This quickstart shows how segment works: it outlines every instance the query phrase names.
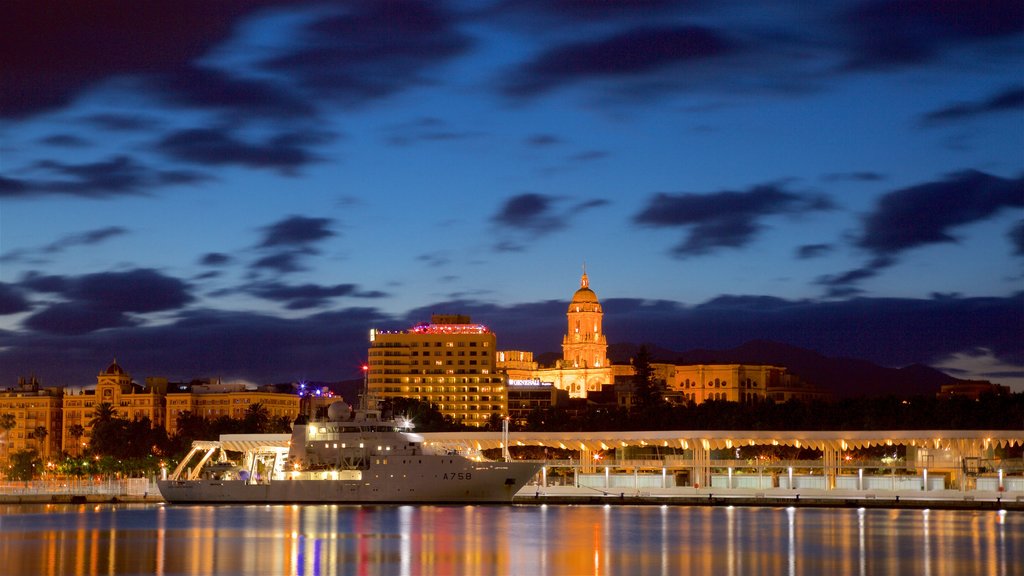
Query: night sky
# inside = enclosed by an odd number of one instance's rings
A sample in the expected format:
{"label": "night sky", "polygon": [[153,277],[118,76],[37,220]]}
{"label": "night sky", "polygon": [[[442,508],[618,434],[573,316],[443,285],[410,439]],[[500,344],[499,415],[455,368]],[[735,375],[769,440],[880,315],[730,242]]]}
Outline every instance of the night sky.
{"label": "night sky", "polygon": [[6,2],[0,17],[0,388],[32,374],[48,385],[88,385],[114,356],[135,377],[242,379],[253,383],[357,378],[371,328],[403,329],[436,313],[464,313],[494,329],[502,349],[559,351],[567,307],[584,265],[604,308],[608,342],[651,343],[674,350],[729,348],[758,337],[895,367],[921,362],[958,376],[1024,385],[1024,2],[1011,1],[771,2],[521,0],[460,2],[212,0],[59,2]]}

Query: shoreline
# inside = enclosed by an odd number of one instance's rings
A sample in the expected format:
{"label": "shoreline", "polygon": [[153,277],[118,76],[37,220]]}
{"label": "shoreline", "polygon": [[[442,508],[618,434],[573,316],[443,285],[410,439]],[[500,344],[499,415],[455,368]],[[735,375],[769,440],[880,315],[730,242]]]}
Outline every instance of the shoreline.
{"label": "shoreline", "polygon": [[[930,494],[908,491],[885,493],[850,493],[846,491],[784,490],[703,489],[683,488],[645,491],[605,490],[589,488],[528,486],[516,493],[509,505],[625,505],[726,506],[899,509],[996,510],[1024,511],[1024,493],[968,493],[945,490]],[[86,494],[0,494],[0,505],[81,504],[164,504],[164,499],[158,494],[132,495]],[[387,503],[366,503],[376,505]]]}

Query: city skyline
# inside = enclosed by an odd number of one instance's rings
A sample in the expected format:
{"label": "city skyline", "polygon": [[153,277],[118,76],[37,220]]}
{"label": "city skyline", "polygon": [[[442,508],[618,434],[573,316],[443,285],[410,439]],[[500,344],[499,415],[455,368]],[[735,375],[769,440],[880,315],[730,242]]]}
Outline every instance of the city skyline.
{"label": "city skyline", "polygon": [[229,3],[15,5],[0,25],[0,387],[35,374],[46,385],[87,385],[114,355],[134,374],[251,381],[336,380],[358,376],[371,329],[405,329],[438,313],[467,314],[497,332],[499,348],[557,353],[564,331],[565,311],[584,264],[602,304],[609,343],[650,343],[674,350],[729,348],[760,337],[894,367],[923,362],[964,378],[988,379],[1024,391],[1024,7],[1018,2],[962,3],[837,1],[810,6],[684,2],[343,2],[245,0]]}

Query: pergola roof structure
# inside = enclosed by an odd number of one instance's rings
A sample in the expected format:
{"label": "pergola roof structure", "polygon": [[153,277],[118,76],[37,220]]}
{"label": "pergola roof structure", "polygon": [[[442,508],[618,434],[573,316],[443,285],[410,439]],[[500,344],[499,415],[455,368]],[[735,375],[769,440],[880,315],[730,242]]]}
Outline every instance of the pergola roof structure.
{"label": "pergola roof structure", "polygon": [[[597,451],[629,446],[658,446],[687,449],[700,448],[704,450],[731,449],[744,446],[777,445],[823,450],[845,450],[881,446],[905,445],[943,449],[949,448],[962,452],[978,449],[1024,445],[1024,430],[890,430],[868,431],[744,431],[675,430],[667,431],[524,432],[509,433],[509,446],[535,446],[576,450]],[[421,434],[428,446],[444,449],[472,448],[476,451],[503,447],[502,432],[434,432]]]}

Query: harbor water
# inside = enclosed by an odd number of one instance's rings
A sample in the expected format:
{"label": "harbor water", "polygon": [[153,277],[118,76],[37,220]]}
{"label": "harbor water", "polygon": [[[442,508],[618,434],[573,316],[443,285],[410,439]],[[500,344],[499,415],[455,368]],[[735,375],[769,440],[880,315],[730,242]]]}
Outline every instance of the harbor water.
{"label": "harbor water", "polygon": [[320,505],[171,506],[155,504],[105,504],[97,505],[0,505],[0,572],[9,575],[155,575],[272,574],[290,575],[493,574],[556,575],[722,574],[843,575],[906,574],[931,576],[977,574],[1005,576],[1024,573],[1024,513],[995,510],[905,510],[833,508],[646,506],[610,505],[578,506],[530,505],[480,506],[354,506]]}

